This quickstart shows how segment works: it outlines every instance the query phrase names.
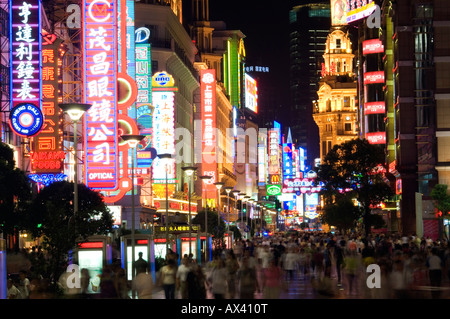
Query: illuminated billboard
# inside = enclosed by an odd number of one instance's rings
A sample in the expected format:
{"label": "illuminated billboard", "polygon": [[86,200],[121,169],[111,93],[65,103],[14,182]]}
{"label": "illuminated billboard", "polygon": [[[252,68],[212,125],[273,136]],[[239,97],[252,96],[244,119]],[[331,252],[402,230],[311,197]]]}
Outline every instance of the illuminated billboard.
{"label": "illuminated billboard", "polygon": [[258,101],[257,86],[257,82],[251,77],[247,74],[245,74],[245,107],[254,112],[257,113],[258,109]]}
{"label": "illuminated billboard", "polygon": [[384,46],[381,40],[379,39],[369,39],[371,40],[367,40],[363,41],[362,46],[363,55],[379,53],[383,53],[384,51]]}
{"label": "illuminated billboard", "polygon": [[384,71],[374,71],[372,72],[368,72],[364,73],[364,83],[365,85],[370,84],[385,83],[385,76]]}
{"label": "illuminated billboard", "polygon": [[349,0],[331,0],[331,23],[333,26],[346,25],[347,23],[347,16],[346,14],[348,10],[349,4],[348,5]]}
{"label": "illuminated billboard", "polygon": [[32,104],[39,109],[41,108],[41,38],[41,1],[37,0],[10,0],[10,55],[11,97],[12,101],[11,108],[15,108],[18,104],[25,103]]}
{"label": "illuminated billboard", "polygon": [[378,101],[374,102],[366,102],[364,105],[364,113],[365,115],[374,114],[384,114],[385,112],[385,102],[383,101]]}
{"label": "illuminated billboard", "polygon": [[384,132],[370,132],[372,133],[367,133],[365,134],[365,138],[367,139],[370,144],[385,144],[386,142],[386,133]]}
{"label": "illuminated billboard", "polygon": [[57,173],[63,173],[63,162],[65,158],[65,153],[63,150],[63,136],[61,133],[62,112],[58,106],[59,96],[59,84],[61,77],[62,56],[64,52],[62,49],[62,40],[53,35],[48,34],[42,44],[42,110],[45,117],[42,129],[39,134],[33,137],[32,150],[30,154],[31,162],[31,171],[38,174]]}
{"label": "illuminated billboard", "polygon": [[117,187],[118,173],[118,142],[117,95],[117,27],[117,2],[110,0],[83,0],[83,40],[84,46],[83,50],[84,66],[85,103],[92,105],[85,117],[85,153],[86,159],[85,163],[86,185],[92,189],[112,190]]}
{"label": "illuminated billboard", "polygon": [[278,175],[279,173],[279,140],[279,136],[280,132],[276,129],[271,129],[273,130],[269,130],[269,175]]}
{"label": "illuminated billboard", "polygon": [[373,0],[349,0],[349,4],[347,13],[346,15],[347,23],[350,23],[358,20],[363,19],[369,16],[375,11],[376,7],[376,6]]}
{"label": "illuminated billboard", "polygon": [[212,178],[206,181],[205,184],[206,191],[211,194],[216,194],[217,190],[213,183],[217,182],[216,137],[216,76],[215,69],[200,70],[201,115],[202,126],[202,158],[201,175],[211,176]]}

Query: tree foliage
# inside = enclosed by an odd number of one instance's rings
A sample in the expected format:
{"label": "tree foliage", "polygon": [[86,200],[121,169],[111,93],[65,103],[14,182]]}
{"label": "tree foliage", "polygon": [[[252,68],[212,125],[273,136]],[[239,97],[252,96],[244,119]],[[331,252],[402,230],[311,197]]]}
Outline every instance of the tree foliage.
{"label": "tree foliage", "polygon": [[[323,195],[326,208],[342,201],[347,201],[356,199],[360,208],[360,215],[363,219],[365,230],[367,234],[370,230],[371,222],[378,220],[369,216],[373,207],[390,198],[393,194],[391,187],[386,183],[384,175],[384,164],[385,162],[383,150],[376,145],[372,145],[365,139],[355,139],[335,146],[326,156],[317,171],[317,182],[321,182],[324,184],[321,191],[321,195]],[[337,213],[332,208],[330,213]]]}
{"label": "tree foliage", "polygon": [[111,230],[113,222],[109,210],[104,202],[101,194],[88,188],[83,184],[78,184],[78,212],[74,215],[73,199],[74,201],[74,183],[64,181],[60,182],[55,182],[42,189],[33,200],[32,208],[28,216],[29,231],[35,236],[43,236],[42,246],[52,257],[49,272],[52,276],[58,276],[64,265],[65,259],[71,249],[75,248],[76,242],[85,239],[89,236],[99,234],[106,234]]}
{"label": "tree foliage", "polygon": [[23,171],[16,167],[13,150],[6,144],[0,142],[0,232],[11,235],[15,234],[15,230],[20,230],[24,227],[22,222],[23,218],[31,199],[31,184]]}
{"label": "tree foliage", "polygon": [[[220,218],[220,224],[218,224],[218,218],[217,211],[208,209],[207,213],[208,233],[212,234],[215,238],[219,239],[223,239],[226,228],[224,221]],[[200,225],[202,233],[205,231],[205,211],[201,209],[197,214],[192,220],[192,224]]]}
{"label": "tree foliage", "polygon": [[442,212],[443,217],[449,218],[450,208],[450,196],[447,191],[448,185],[444,184],[438,184],[436,185],[435,185],[431,192],[431,197],[434,201],[434,205],[438,212]]}

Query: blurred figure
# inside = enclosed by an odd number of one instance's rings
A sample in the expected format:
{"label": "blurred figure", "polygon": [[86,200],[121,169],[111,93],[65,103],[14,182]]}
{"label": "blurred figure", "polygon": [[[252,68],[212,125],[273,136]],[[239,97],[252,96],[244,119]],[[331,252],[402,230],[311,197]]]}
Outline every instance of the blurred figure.
{"label": "blurred figure", "polygon": [[286,276],[286,280],[293,280],[294,278],[295,273],[297,269],[298,263],[299,260],[298,255],[295,250],[295,248],[289,248],[287,252],[284,254],[283,261],[283,268],[285,272]]}
{"label": "blurred figure", "polygon": [[234,299],[236,296],[236,276],[237,272],[239,269],[239,264],[235,255],[234,256],[234,251],[230,250],[227,255],[226,259],[225,264],[228,274],[227,280],[228,288],[228,294],[231,299]]}
{"label": "blurred figure", "polygon": [[14,284],[12,279],[8,279],[7,282],[7,299],[21,299],[21,294],[19,290]]}
{"label": "blurred figure", "polygon": [[175,295],[176,275],[177,271],[176,264],[175,260],[172,258],[168,258],[167,261],[167,265],[163,266],[160,271],[161,275],[160,279],[164,290],[166,299],[175,299]]}
{"label": "blurred figure", "polygon": [[187,278],[188,295],[189,299],[206,299],[206,279],[202,269],[198,264],[194,263],[191,268],[193,269],[188,273]]}
{"label": "blurred figure", "polygon": [[99,284],[100,290],[100,298],[109,299],[117,299],[119,296],[115,286],[113,270],[108,266],[107,266],[103,268],[102,273],[100,277],[100,286]]}
{"label": "blurred figure", "polygon": [[[121,264],[116,264],[114,267],[114,285],[118,295],[118,298],[123,299],[129,299],[129,295],[128,294],[129,290],[128,283],[126,277],[125,270],[119,265]],[[144,273],[146,273],[145,270]]]}
{"label": "blurred figure", "polygon": [[[431,249],[431,255],[429,255],[426,261],[426,265],[428,269],[429,279],[431,287],[439,288],[441,287],[443,262],[441,258],[438,255],[438,250],[436,246]],[[440,297],[440,292],[437,288],[436,290],[432,290],[432,299],[436,299]]]}
{"label": "blurred figure", "polygon": [[137,293],[138,300],[139,299],[152,299],[153,285],[153,279],[151,273],[143,272],[139,272],[134,279],[133,284],[133,288]]}
{"label": "blurred figure", "polygon": [[212,293],[215,299],[225,299],[225,295],[227,291],[227,270],[224,261],[220,256],[216,256],[215,265],[211,272],[210,277],[211,287]]}
{"label": "blurred figure", "polygon": [[262,284],[263,290],[263,299],[279,299],[281,291],[283,284],[283,279],[282,270],[276,263],[276,259],[272,258],[269,263],[269,267],[263,269],[263,280]]}
{"label": "blurred figure", "polygon": [[31,289],[30,286],[30,281],[27,276],[27,272],[23,270],[22,269],[19,273],[19,279],[20,279],[18,288],[21,294],[22,299],[28,299],[30,294]]}
{"label": "blurred figure", "polygon": [[345,240],[341,240],[335,247],[334,254],[335,256],[336,270],[338,282],[338,286],[342,286],[342,267],[344,260],[344,254]]}
{"label": "blurred figure", "polygon": [[249,260],[251,260],[247,257],[242,258],[242,264],[237,274],[237,278],[239,283],[240,299],[254,299],[254,295],[255,291],[258,291],[258,285],[256,271],[254,267],[250,267]]}
{"label": "blurred figure", "polygon": [[80,272],[80,282],[81,290],[80,292],[82,297],[86,298],[88,293],[89,293],[89,287],[91,276],[90,278],[89,270],[86,268],[82,268]]}
{"label": "blurred figure", "polygon": [[345,265],[344,270],[346,274],[348,285],[349,290],[349,294],[355,293],[354,289],[356,286],[357,277],[356,279],[358,268],[359,270],[359,264],[358,255],[357,257],[356,249],[350,249],[346,255],[344,259],[344,263]]}
{"label": "blurred figure", "polygon": [[146,272],[149,270],[149,266],[147,261],[142,258],[143,254],[143,252],[139,252],[138,255],[138,259],[135,261],[133,267],[134,265],[135,273],[136,275],[142,272]]}
{"label": "blurred figure", "polygon": [[176,289],[180,291],[181,299],[188,299],[188,287],[187,278],[188,274],[191,270],[189,266],[189,259],[186,255],[182,260],[181,265],[178,267],[176,275]]}

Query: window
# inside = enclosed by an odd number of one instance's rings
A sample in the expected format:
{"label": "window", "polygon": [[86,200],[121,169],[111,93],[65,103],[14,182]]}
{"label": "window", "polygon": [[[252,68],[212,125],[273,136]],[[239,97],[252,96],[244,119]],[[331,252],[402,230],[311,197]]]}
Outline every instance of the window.
{"label": "window", "polygon": [[345,123],[344,126],[344,130],[347,132],[352,131],[352,124],[350,123]]}
{"label": "window", "polygon": [[344,96],[343,101],[343,106],[346,107],[350,107],[351,105],[350,103],[351,99],[350,101],[350,96]]}
{"label": "window", "polygon": [[336,48],[339,49],[341,48],[341,39],[336,39]]}

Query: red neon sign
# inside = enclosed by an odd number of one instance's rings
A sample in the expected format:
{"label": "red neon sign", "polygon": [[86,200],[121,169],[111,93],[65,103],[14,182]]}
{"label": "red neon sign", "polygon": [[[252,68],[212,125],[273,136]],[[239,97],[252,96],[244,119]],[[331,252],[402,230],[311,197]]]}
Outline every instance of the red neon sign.
{"label": "red neon sign", "polygon": [[386,142],[386,133],[384,132],[373,132],[371,133],[366,133],[366,138],[369,142],[371,144],[385,144]]}
{"label": "red neon sign", "polygon": [[385,83],[385,78],[384,71],[373,71],[375,72],[370,72],[364,73],[364,83],[365,85],[370,84],[381,83]]}
{"label": "red neon sign", "polygon": [[383,53],[384,51],[384,47],[381,40],[377,39],[369,39],[371,40],[367,40],[363,41],[362,47],[363,51],[363,55],[379,53]]}
{"label": "red neon sign", "polygon": [[83,6],[84,20],[83,36],[84,50],[83,48],[84,61],[85,102],[92,105],[85,117],[85,148],[86,160],[85,164],[86,178],[86,185],[91,188],[109,190],[116,189],[118,176],[118,142],[117,129],[118,125],[117,112],[117,62],[117,24],[117,2],[110,0],[83,0]]}
{"label": "red neon sign", "polygon": [[375,102],[368,102],[364,104],[364,111],[365,115],[374,114],[384,114],[385,112],[385,102],[383,101],[379,101]]}
{"label": "red neon sign", "polygon": [[103,247],[103,242],[85,242],[80,244],[80,248],[85,249],[104,248]]}

